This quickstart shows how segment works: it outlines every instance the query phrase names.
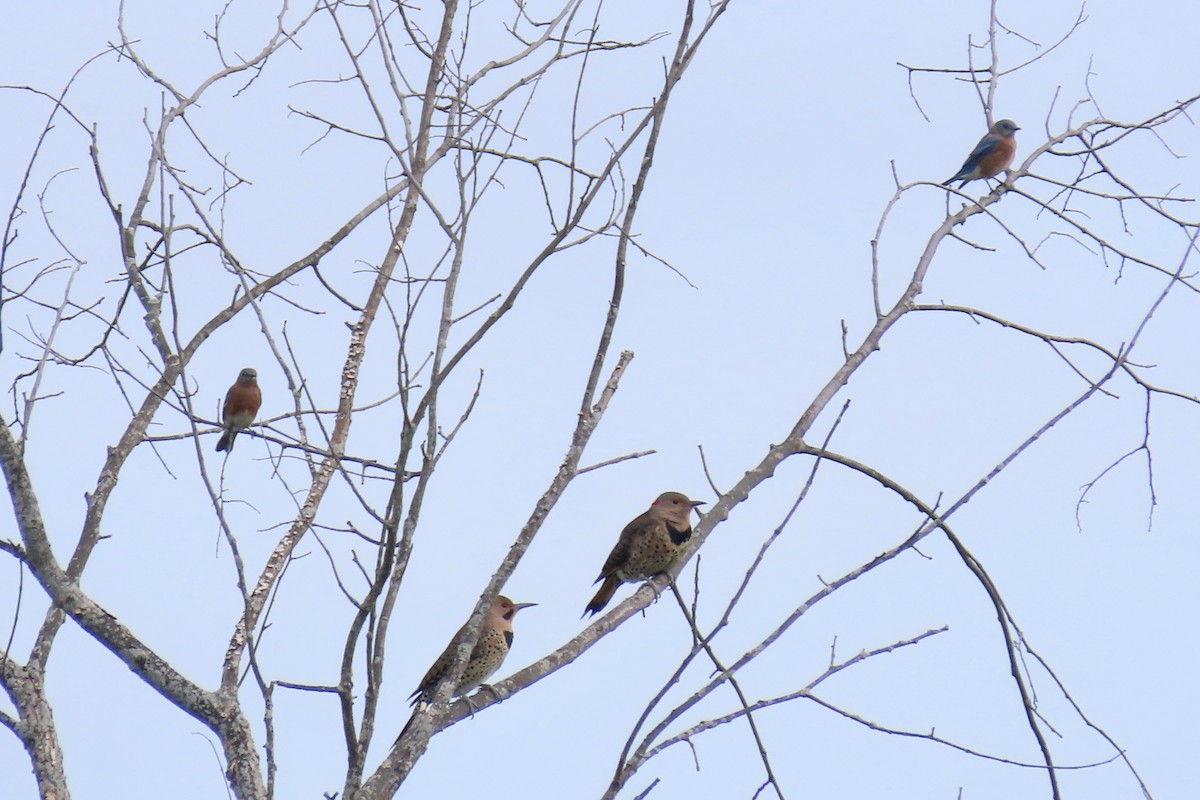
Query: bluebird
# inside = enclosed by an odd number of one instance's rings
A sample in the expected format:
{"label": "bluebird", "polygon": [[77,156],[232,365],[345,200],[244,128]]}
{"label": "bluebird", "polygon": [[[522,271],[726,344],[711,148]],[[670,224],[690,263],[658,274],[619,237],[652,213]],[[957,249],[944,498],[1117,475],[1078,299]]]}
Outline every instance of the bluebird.
{"label": "bluebird", "polygon": [[247,427],[254,421],[262,402],[262,394],[256,380],[257,374],[254,368],[244,368],[226,394],[222,412],[222,422],[224,431],[216,446],[216,451],[232,451],[237,432]]}
{"label": "bluebird", "polygon": [[973,179],[990,178],[1009,167],[1014,157],[1016,147],[1015,132],[1020,129],[1011,119],[1001,119],[993,124],[989,131],[978,143],[955,175],[941,184],[948,187],[953,181],[961,179],[960,188]]}
{"label": "bluebird", "polygon": [[604,565],[596,582],[604,581],[600,588],[586,607],[584,614],[594,615],[605,607],[621,583],[645,580],[669,570],[692,535],[691,516],[693,509],[704,501],[692,501],[682,493],[670,491],[662,494],[654,501],[649,509],[626,525]]}

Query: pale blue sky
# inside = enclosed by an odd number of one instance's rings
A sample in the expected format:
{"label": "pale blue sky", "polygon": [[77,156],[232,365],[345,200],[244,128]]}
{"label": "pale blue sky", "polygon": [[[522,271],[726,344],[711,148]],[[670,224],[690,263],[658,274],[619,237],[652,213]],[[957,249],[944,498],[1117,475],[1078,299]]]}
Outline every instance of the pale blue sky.
{"label": "pale blue sky", "polygon": [[[696,449],[703,445],[714,480],[728,488],[784,435],[842,360],[841,321],[854,348],[871,322],[870,243],[895,184],[949,177],[986,128],[974,89],[945,75],[916,75],[911,84],[899,65],[962,68],[968,37],[985,37],[988,3],[766,4],[734,1],[674,96],[637,224],[641,243],[685,274],[696,289],[653,260],[632,256],[613,348],[637,353],[582,464],[650,448],[658,453],[577,478],[504,591],[540,606],[521,615],[503,678],[573,637],[597,571],[622,526],[667,488],[712,502]],[[1075,523],[1080,488],[1143,439],[1144,394],[1120,379],[1034,445],[953,519],[955,530],[990,572],[1021,627],[1088,715],[1125,749],[1156,800],[1194,797],[1195,635],[1200,406],[1156,397],[1150,421],[1157,503],[1151,531],[1145,458],[1130,458],[1093,490]],[[562,459],[609,296],[613,242],[567,251],[533,279],[513,312],[471,356],[443,401],[447,426],[484,370],[483,394],[431,487],[391,644],[373,767],[408,715],[404,698],[465,617]],[[835,637],[840,658],[947,625],[950,631],[831,677],[820,696],[881,725],[937,734],[998,757],[1037,763],[989,602],[941,536],[821,602],[740,677],[751,700],[795,690],[822,672]],[[962,316],[928,313],[901,321],[808,436],[820,442],[844,400],[853,401],[831,447],[887,474],[929,502],[954,500],[1087,386],[1047,346]],[[466,797],[503,785],[500,796],[532,800],[601,796],[632,723],[691,643],[673,601],[666,597],[559,672],[436,738],[399,797]],[[344,58],[318,20],[239,97],[221,90],[188,117],[251,184],[230,195],[226,235],[250,266],[268,273],[309,250],[381,189],[391,166],[375,147],[335,135],[302,153],[322,132],[287,105],[361,122],[365,109],[351,87],[298,82],[346,74]],[[241,600],[187,440],[138,449],[109,505],[106,534],[82,582],[86,590],[191,678],[212,687]],[[993,212],[1037,247],[1044,271],[984,216],[970,219],[960,235],[994,251],[943,242],[921,301],[974,306],[1040,330],[1121,347],[1167,281],[1160,273],[1103,263],[1022,198],[1010,194]],[[70,623],[50,659],[50,689],[75,797],[224,797],[221,765],[201,724],[169,705]],[[1198,93],[1200,13],[1192,3],[1089,3],[1086,23],[1046,59],[1002,79],[994,111],[1019,123],[1017,163],[1064,126],[1088,79],[1105,117],[1132,123]],[[786,797],[1049,798],[1044,774],[869,730],[800,700],[757,717]],[[917,514],[864,478],[828,463],[716,646],[732,661],[828,581],[900,542],[920,523]],[[33,425],[28,455],[60,559],[69,553],[106,448],[129,419],[122,399],[101,372],[54,369]],[[272,679],[334,683],[349,609],[332,584],[325,555],[310,538],[279,593],[260,657]],[[58,90],[77,66],[117,37],[114,3],[10,6],[0,33],[0,84]],[[59,168],[45,201],[69,244],[86,262],[75,287],[111,305],[121,289],[112,222],[97,199],[83,136],[61,121],[30,186],[38,193]],[[548,228],[532,174],[510,166],[477,215],[459,303],[466,310],[501,290],[540,247]],[[145,171],[144,108],[153,119],[161,97],[125,64],[107,56],[83,73],[69,103],[98,133],[113,193],[130,203]],[[644,50],[596,57],[585,83],[582,120],[648,101],[658,92],[681,4],[606,3],[601,20],[611,38],[673,33]],[[733,723],[650,761],[620,796],[632,798],[658,776],[651,798],[750,798],[764,777],[745,724]],[[278,693],[279,798],[319,797],[342,788],[344,745],[332,695]],[[804,483],[810,463],[793,458],[704,544],[701,614],[710,623]],[[260,441],[242,437],[225,471],[229,517],[253,575],[295,509]],[[144,57],[187,88],[215,67],[205,30],[222,4],[127,3],[124,15]],[[265,418],[289,412],[284,379],[247,312],[216,334],[191,367],[208,417],[241,366],[258,366]],[[288,292],[323,306],[323,317],[266,302],[276,337],[286,322],[321,408],[333,407],[351,312],[328,302],[305,275]],[[1134,358],[1158,386],[1200,395],[1197,294],[1178,290],[1153,317]],[[1112,161],[1149,194],[1200,195],[1200,136],[1182,117],[1159,132],[1178,160],[1147,133],[1110,152]],[[892,211],[881,241],[881,292],[890,305],[947,208],[944,190],[914,187]],[[0,93],[0,196],[6,209],[48,109],[45,100],[9,88]],[[1080,723],[1045,673],[1030,664],[1057,764],[1104,761],[1113,750]],[[1186,237],[1129,207],[1126,232],[1110,207],[1079,221],[1172,270],[1185,254]],[[572,70],[538,88],[523,152],[564,151]],[[386,246],[382,218],[358,233],[321,266],[358,300]],[[230,300],[232,286],[210,259],[176,272],[187,334]],[[1015,0],[998,4],[1004,25],[1045,46],[1059,39],[1079,7]],[[1064,797],[1112,800],[1142,797],[1128,770],[1117,764],[1059,773]],[[388,462],[395,455],[395,407],[357,416],[350,447]],[[27,757],[10,734],[0,736],[0,797],[36,798]],[[394,343],[381,333],[368,350],[360,402],[394,389]],[[26,309],[4,308],[3,385],[27,366]],[[244,54],[256,49],[270,17],[236,8],[225,31]],[[375,530],[343,486],[334,485],[321,522]],[[45,601],[28,575],[14,651],[23,661]],[[146,329],[127,311],[122,357],[145,378]],[[405,254],[424,264],[444,246],[424,213]],[[202,186],[220,180],[180,135],[175,152]],[[18,569],[0,563],[0,619],[12,619]],[[738,707],[725,689],[684,717],[688,724]],[[1000,38],[1002,66],[1013,67],[1036,51],[1011,34]],[[1075,162],[1042,156],[1032,171],[1070,181]],[[59,257],[32,223],[24,257]],[[181,433],[186,421],[164,408],[152,433]],[[697,664],[669,699],[681,699],[707,678]],[[1100,357],[1070,350],[1092,379],[1108,368]],[[1030,176],[1018,186],[1045,199],[1052,190]],[[482,29],[473,58],[491,58]],[[202,440],[210,475],[222,465]],[[1074,121],[1099,115],[1085,103]],[[290,488],[305,488],[298,464]]]}

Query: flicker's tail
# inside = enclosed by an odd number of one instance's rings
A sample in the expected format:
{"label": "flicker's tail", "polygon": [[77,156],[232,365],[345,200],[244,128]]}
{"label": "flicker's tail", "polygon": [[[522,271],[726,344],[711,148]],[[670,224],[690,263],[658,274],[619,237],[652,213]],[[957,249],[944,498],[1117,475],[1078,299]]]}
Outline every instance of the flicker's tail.
{"label": "flicker's tail", "polygon": [[610,575],[604,579],[604,581],[600,588],[585,608],[584,616],[589,614],[594,615],[600,612],[608,603],[612,598],[620,582],[615,576]]}
{"label": "flicker's tail", "polygon": [[412,714],[393,744],[393,748],[400,740],[410,728],[418,715],[425,710],[421,707],[417,707]]}

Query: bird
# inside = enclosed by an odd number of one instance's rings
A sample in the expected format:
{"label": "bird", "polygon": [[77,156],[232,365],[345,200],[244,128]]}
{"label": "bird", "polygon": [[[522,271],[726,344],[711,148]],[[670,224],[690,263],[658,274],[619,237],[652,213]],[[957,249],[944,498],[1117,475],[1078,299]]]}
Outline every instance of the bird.
{"label": "bird", "polygon": [[703,505],[705,501],[693,501],[680,492],[669,491],[661,494],[646,511],[625,526],[595,582],[604,582],[584,610],[584,616],[597,614],[606,606],[621,583],[645,580],[670,569],[679,553],[690,539],[692,534],[691,513],[696,506]]}
{"label": "bird", "polygon": [[232,451],[237,432],[247,427],[254,421],[262,402],[262,395],[256,379],[257,374],[255,369],[248,367],[241,370],[236,381],[229,389],[226,394],[222,412],[223,433],[216,445],[216,452]]}
{"label": "bird", "polygon": [[[513,603],[507,596],[497,595],[493,600],[484,618],[477,642],[451,695],[456,696],[464,695],[485,682],[501,665],[510,650],[513,639],[513,619],[520,610],[537,605],[536,603]],[[465,624],[443,652],[430,667],[416,689],[409,697],[411,706],[421,702],[430,702],[439,683],[455,662],[457,647],[467,629]]]}
{"label": "bird", "polygon": [[1014,157],[1016,148],[1015,132],[1021,128],[1009,119],[1001,119],[993,124],[987,134],[983,136],[955,175],[941,184],[946,187],[956,180],[961,180],[960,189],[969,181],[982,178],[990,178],[1009,167]]}

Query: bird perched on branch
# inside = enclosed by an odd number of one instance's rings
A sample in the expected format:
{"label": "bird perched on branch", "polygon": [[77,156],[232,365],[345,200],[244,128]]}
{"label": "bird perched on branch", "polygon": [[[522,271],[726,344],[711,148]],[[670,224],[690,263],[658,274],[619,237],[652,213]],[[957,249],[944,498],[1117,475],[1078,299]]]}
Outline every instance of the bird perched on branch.
{"label": "bird perched on branch", "polygon": [[1011,119],[1001,119],[993,124],[988,132],[978,143],[955,175],[941,184],[946,187],[956,180],[960,180],[959,189],[971,180],[991,178],[1003,170],[1007,169],[1013,160],[1016,148],[1015,132],[1020,129]]}
{"label": "bird perched on branch", "polygon": [[669,491],[660,495],[648,510],[626,525],[597,578],[604,583],[586,607],[584,614],[596,614],[606,606],[621,583],[645,580],[670,569],[678,555],[692,535],[691,517],[692,509],[704,502],[690,500],[685,494]]}
{"label": "bird perched on branch", "polygon": [[232,451],[237,432],[249,426],[254,420],[261,406],[262,395],[256,379],[257,374],[255,369],[247,367],[241,370],[237,379],[227,392],[222,411],[222,420],[224,431],[216,446],[216,451]]}
{"label": "bird perched on branch", "polygon": [[[485,682],[501,665],[508,653],[513,641],[513,619],[520,609],[537,605],[536,603],[514,603],[507,597],[498,594],[493,600],[483,620],[479,638],[451,695],[456,696],[465,695]],[[457,647],[466,630],[465,624],[429,669],[415,691],[410,696],[410,705],[415,705],[419,702],[430,702],[438,684],[454,664]]]}

